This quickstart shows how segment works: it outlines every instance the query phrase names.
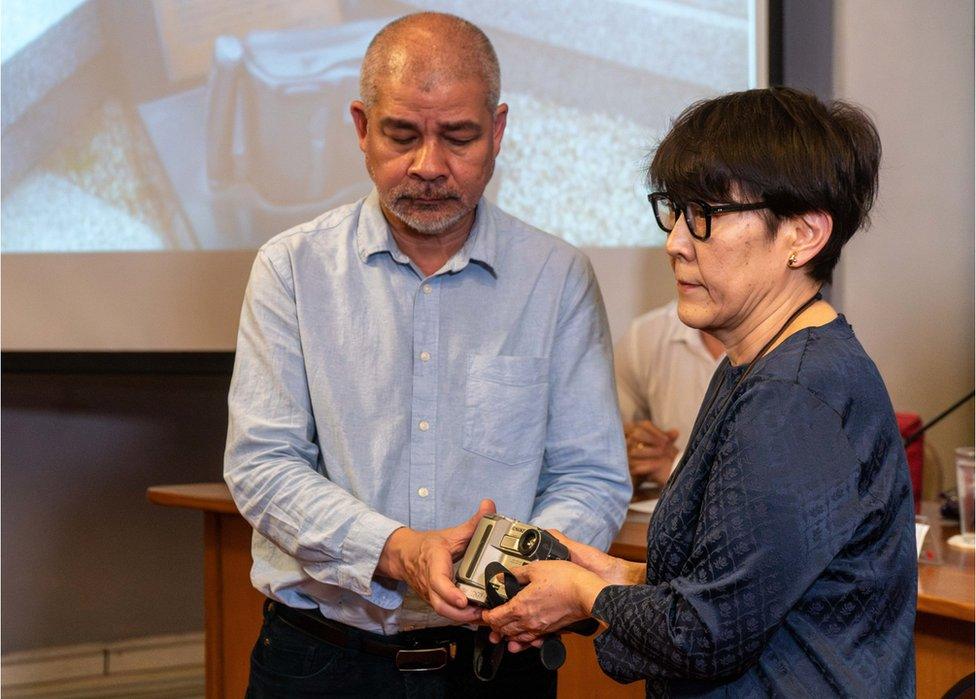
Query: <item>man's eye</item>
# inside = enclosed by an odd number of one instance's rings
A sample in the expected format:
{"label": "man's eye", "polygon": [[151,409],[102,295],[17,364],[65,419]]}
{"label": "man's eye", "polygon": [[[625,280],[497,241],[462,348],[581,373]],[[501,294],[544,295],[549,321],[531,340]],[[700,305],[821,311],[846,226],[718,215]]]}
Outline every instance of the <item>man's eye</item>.
{"label": "man's eye", "polygon": [[406,136],[392,136],[390,137],[393,142],[400,145],[407,145],[413,142],[416,137],[412,135]]}
{"label": "man's eye", "polygon": [[471,143],[476,139],[471,137],[459,138],[453,137],[449,137],[446,139],[451,145],[458,146],[463,146]]}

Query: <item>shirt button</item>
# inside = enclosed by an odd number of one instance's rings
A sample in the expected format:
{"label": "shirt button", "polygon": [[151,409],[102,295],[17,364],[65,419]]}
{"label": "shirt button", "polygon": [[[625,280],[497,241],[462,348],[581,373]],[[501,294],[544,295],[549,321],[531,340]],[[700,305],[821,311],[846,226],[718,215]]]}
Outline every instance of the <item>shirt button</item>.
{"label": "shirt button", "polygon": [[426,351],[422,351],[419,356],[422,361],[425,362],[429,361],[431,357],[430,353]]}
{"label": "shirt button", "polygon": [[426,420],[421,420],[418,425],[418,426],[420,430],[425,432],[429,430],[430,426],[429,422]]}
{"label": "shirt button", "polygon": [[431,294],[433,290],[431,285],[427,284],[422,285],[422,290],[424,294]]}
{"label": "shirt button", "polygon": [[424,498],[428,497],[429,493],[429,489],[426,487],[420,487],[417,492],[420,497]]}

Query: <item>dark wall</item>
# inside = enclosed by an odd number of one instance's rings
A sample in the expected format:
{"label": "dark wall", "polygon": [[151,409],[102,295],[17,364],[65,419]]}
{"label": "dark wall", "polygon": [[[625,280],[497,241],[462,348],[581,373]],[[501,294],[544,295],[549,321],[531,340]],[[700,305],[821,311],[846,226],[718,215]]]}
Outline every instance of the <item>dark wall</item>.
{"label": "dark wall", "polygon": [[2,384],[2,436],[0,455],[2,550],[2,652],[202,630],[202,515],[198,512],[154,506],[146,500],[145,491],[149,485],[219,480],[226,427],[226,394],[230,376],[23,374],[4,372]]}
{"label": "dark wall", "polygon": [[781,0],[782,28],[782,58],[783,84],[811,92],[823,99],[831,99],[833,92],[833,0]]}

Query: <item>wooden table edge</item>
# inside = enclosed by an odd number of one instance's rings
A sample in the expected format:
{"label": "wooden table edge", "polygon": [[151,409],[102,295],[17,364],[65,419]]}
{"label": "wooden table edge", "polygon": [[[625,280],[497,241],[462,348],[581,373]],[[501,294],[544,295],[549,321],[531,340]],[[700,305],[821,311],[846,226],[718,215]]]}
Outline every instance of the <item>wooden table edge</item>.
{"label": "wooden table edge", "polygon": [[929,614],[946,618],[951,618],[976,624],[976,607],[947,599],[925,595],[919,595],[917,602],[917,612]]}
{"label": "wooden table edge", "polygon": [[199,494],[202,486],[220,486],[224,484],[198,484],[153,486],[147,489],[147,499],[154,504],[171,507],[180,507],[224,514],[240,514],[225,487],[222,493],[219,487],[213,487],[217,492],[213,494]]}

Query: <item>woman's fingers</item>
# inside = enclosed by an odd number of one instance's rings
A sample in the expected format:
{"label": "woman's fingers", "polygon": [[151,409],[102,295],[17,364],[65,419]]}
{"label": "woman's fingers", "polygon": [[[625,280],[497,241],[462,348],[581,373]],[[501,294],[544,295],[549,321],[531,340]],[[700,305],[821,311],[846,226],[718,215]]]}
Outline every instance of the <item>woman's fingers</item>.
{"label": "woman's fingers", "polygon": [[519,582],[523,584],[531,582],[532,576],[533,563],[529,563],[521,566],[516,566],[511,569],[512,574]]}
{"label": "woman's fingers", "polygon": [[554,529],[547,529],[546,531],[552,535],[561,543],[568,546],[575,542],[560,531],[561,530]]}
{"label": "woman's fingers", "polygon": [[533,638],[543,630],[538,627],[538,620],[524,613],[523,606],[517,598],[497,608],[484,612],[482,616],[485,622],[491,627],[494,632],[507,639],[513,639],[526,632],[530,633]]}
{"label": "woman's fingers", "polygon": [[512,609],[513,602],[509,602],[501,606],[483,612],[482,617],[485,623],[489,625],[495,632],[502,632],[503,627],[513,622],[515,615]]}

